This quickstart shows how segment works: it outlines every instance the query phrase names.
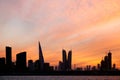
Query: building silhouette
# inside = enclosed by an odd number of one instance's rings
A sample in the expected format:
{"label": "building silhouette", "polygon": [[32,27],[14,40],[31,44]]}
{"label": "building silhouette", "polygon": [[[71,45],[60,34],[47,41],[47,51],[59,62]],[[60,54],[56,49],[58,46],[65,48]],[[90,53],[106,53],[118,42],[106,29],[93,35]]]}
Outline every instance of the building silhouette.
{"label": "building silhouette", "polygon": [[66,56],[66,52],[63,48],[62,53],[62,62],[63,60],[62,65],[63,65],[62,70],[64,70],[64,72],[67,68],[67,60]]}
{"label": "building silhouette", "polygon": [[60,60],[59,65],[59,70],[64,71],[70,71],[71,69],[72,57],[72,51],[70,51],[68,52],[68,56],[67,58],[66,50],[63,49],[62,52],[62,63]]}
{"label": "building silhouette", "polygon": [[4,72],[5,70],[5,66],[6,68],[5,63],[5,58],[0,58],[0,72]]}
{"label": "building silhouette", "polygon": [[68,55],[67,57],[67,53],[65,49],[62,49],[62,59],[63,60],[59,61],[59,66],[56,66],[54,70],[54,66],[50,66],[50,63],[45,63],[44,61],[44,57],[42,52],[42,48],[41,47],[40,42],[38,43],[39,45],[39,59],[34,62],[32,61],[34,60],[28,60],[28,68],[27,65],[27,53],[25,52],[18,53],[16,56],[16,62],[12,62],[12,48],[7,46],[5,49],[6,49],[6,58],[2,57],[0,59],[0,74],[7,74],[5,73],[9,74],[14,73],[12,74],[16,73],[19,74],[23,73],[28,74],[26,73],[35,74],[65,74],[63,73],[68,74],[81,74],[79,73],[88,74],[104,74],[105,71],[105,74],[109,74],[109,72],[111,72],[110,75],[113,72],[114,73],[118,72],[117,75],[120,71],[116,68],[116,64],[113,64],[112,66],[112,53],[109,51],[107,55],[105,55],[103,59],[102,58],[101,62],[96,65],[97,66],[85,65],[87,66],[83,68],[81,67],[77,67],[77,69],[75,64],[75,68],[76,69],[72,70],[72,50],[68,51]]}
{"label": "building silhouette", "polygon": [[63,62],[61,61],[59,61],[58,71],[63,71],[64,69],[63,70],[64,65],[63,67]]}
{"label": "building silhouette", "polygon": [[7,71],[11,71],[12,61],[12,48],[8,46],[6,48],[6,67]]}
{"label": "building silhouette", "polygon": [[16,68],[18,72],[25,72],[27,68],[26,67],[26,52],[22,52],[16,55]]}
{"label": "building silhouette", "polygon": [[109,50],[108,57],[108,69],[111,70],[112,68],[112,54]]}
{"label": "building silhouette", "polygon": [[105,59],[101,61],[101,70],[104,71],[111,71],[112,69],[112,54],[109,50],[108,56],[107,54],[104,58]]}
{"label": "building silhouette", "polygon": [[53,71],[54,70],[52,65],[51,67],[50,64],[51,63],[44,63],[44,72]]}
{"label": "building silhouette", "polygon": [[39,59],[40,67],[40,71],[43,71],[44,69],[44,59],[41,46],[39,41]]}
{"label": "building silhouette", "polygon": [[100,64],[97,64],[97,70],[100,70]]}
{"label": "building silhouette", "polygon": [[0,65],[5,65],[5,58],[3,57],[4,58],[0,58]]}
{"label": "building silhouette", "polygon": [[29,72],[34,71],[34,65],[33,60],[28,60],[28,70],[31,71]]}
{"label": "building silhouette", "polygon": [[40,72],[40,61],[38,60],[37,59],[34,63],[34,71],[36,72]]}
{"label": "building silhouette", "polygon": [[72,53],[71,49],[68,53],[68,70],[71,70],[72,62]]}

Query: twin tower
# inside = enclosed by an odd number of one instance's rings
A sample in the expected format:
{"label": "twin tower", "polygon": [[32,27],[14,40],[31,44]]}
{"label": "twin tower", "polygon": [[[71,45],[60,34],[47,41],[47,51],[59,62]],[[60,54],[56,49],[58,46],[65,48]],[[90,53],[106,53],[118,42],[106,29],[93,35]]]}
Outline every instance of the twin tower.
{"label": "twin tower", "polygon": [[63,71],[67,71],[71,70],[72,58],[72,53],[71,49],[68,53],[68,57],[67,58],[66,50],[63,49],[62,52],[62,61],[63,59],[62,65],[62,69]]}

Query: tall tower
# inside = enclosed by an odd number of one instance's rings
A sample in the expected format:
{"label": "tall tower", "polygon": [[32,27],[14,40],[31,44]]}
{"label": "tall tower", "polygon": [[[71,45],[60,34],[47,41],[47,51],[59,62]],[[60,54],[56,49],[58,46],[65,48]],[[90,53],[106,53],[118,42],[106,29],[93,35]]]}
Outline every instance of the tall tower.
{"label": "tall tower", "polygon": [[44,59],[41,46],[39,41],[39,56],[40,66],[40,70],[43,71],[44,69]]}
{"label": "tall tower", "polygon": [[67,57],[66,50],[63,49],[62,52],[62,62],[63,60],[62,64],[63,63],[62,67],[63,71],[70,70],[71,70],[72,58],[72,53],[71,49],[68,53],[68,55]]}
{"label": "tall tower", "polygon": [[72,53],[71,49],[68,53],[68,70],[71,70],[72,58]]}
{"label": "tall tower", "polygon": [[108,57],[108,69],[111,70],[112,68],[112,54],[109,50]]}
{"label": "tall tower", "polygon": [[12,61],[12,55],[11,57],[12,53],[11,47],[8,47],[7,45],[6,50],[6,61],[7,69],[11,70],[9,69],[11,69]]}
{"label": "tall tower", "polygon": [[66,63],[66,59],[67,61],[66,56],[66,52],[63,48],[62,53],[62,55],[63,63]]}
{"label": "tall tower", "polygon": [[67,66],[67,60],[66,56],[66,52],[63,48],[62,52],[62,56],[63,64],[63,70],[66,70]]}

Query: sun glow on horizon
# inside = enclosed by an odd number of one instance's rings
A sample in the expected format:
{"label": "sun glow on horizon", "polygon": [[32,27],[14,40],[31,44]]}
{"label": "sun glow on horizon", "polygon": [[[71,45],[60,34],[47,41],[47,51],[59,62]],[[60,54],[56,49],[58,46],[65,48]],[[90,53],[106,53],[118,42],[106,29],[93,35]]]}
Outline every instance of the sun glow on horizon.
{"label": "sun glow on horizon", "polygon": [[87,64],[92,65],[97,65],[106,54],[110,49],[113,54],[113,63],[115,63],[119,69],[120,67],[120,58],[119,60],[120,54],[120,21],[120,1],[118,0],[100,0],[102,1],[96,0],[80,0],[82,1],[76,0],[46,0],[48,1],[40,0],[25,0],[27,1],[21,0],[1,0],[0,3],[0,12],[1,10],[0,17],[0,45],[1,43],[0,50],[0,57],[4,57],[5,55],[5,46],[9,45],[10,46],[12,47],[13,51],[12,50],[13,61],[17,60],[16,59],[16,54],[22,51],[27,51],[27,60],[31,59],[35,61],[36,60],[38,59],[38,43],[36,43],[40,40],[43,52],[43,54],[45,58],[45,62],[50,62],[51,65],[58,65],[58,61],[62,60],[62,49],[71,50],[72,50],[73,54],[73,59],[72,63],[73,65],[75,64],[81,67],[82,66],[86,66]]}

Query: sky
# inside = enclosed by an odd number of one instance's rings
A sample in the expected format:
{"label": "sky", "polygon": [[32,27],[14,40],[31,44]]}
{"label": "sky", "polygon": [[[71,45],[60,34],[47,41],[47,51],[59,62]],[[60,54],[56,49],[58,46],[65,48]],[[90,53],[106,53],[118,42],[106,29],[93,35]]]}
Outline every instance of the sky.
{"label": "sky", "polygon": [[11,46],[12,48],[12,61],[16,61],[16,54],[21,53],[19,52],[27,51],[27,60],[31,59],[35,61],[36,60],[38,59],[38,41],[40,41],[45,61],[46,62],[50,62],[51,65],[58,65],[58,62],[62,60],[62,49],[66,49],[66,51],[72,50],[72,60],[72,65],[76,64],[77,67],[83,67],[87,65],[89,65],[96,66],[104,57],[109,51],[109,49],[112,53],[112,62],[116,64],[118,69],[120,69],[120,19],[120,0],[0,0],[0,57],[5,57],[5,46]]}

